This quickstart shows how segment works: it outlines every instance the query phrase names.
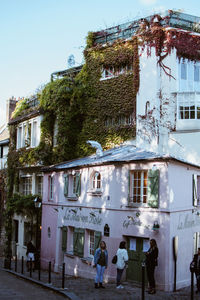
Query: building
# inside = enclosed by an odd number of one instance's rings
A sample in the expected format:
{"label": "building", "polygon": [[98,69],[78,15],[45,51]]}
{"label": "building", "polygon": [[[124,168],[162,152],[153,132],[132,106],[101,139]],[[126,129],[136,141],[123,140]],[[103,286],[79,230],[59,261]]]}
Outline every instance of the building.
{"label": "building", "polygon": [[[43,117],[41,111],[38,106],[38,101],[36,96],[33,96],[28,99],[20,98],[12,119],[9,121],[9,126],[11,133],[11,143],[9,153],[9,169],[13,168],[13,172],[10,172],[9,182],[13,182],[12,186],[8,187],[9,191],[9,198],[15,200],[16,204],[15,208],[13,211],[11,231],[12,229],[11,245],[12,255],[16,255],[19,257],[26,256],[26,245],[31,239],[35,245],[39,248],[40,242],[40,228],[39,230],[40,223],[38,219],[39,210],[34,210],[34,200],[38,196],[42,195],[43,185],[43,176],[41,170],[42,161],[37,161],[35,162],[31,154],[32,154],[33,149],[37,148],[40,142],[41,131],[40,126]],[[24,107],[24,109],[20,111],[20,107]]]}
{"label": "building", "polygon": [[173,290],[174,284],[174,267],[173,238],[178,237],[177,279],[176,287],[180,288],[190,284],[190,277],[189,264],[199,242],[200,224],[200,213],[198,199],[200,193],[199,188],[200,171],[199,167],[170,156],[164,156],[143,150],[129,144],[104,152],[100,155],[95,155],[45,168],[44,173],[44,186],[42,216],[42,230],[41,261],[44,268],[51,261],[54,271],[60,271],[64,261],[66,268],[66,273],[72,275],[93,278],[95,271],[90,265],[96,248],[101,238],[105,240],[109,254],[109,266],[105,274],[106,281],[114,281],[116,276],[115,266],[111,264],[111,260],[115,253],[121,240],[127,240],[129,257],[128,268],[126,272],[126,279],[141,282],[141,266],[145,257],[144,253],[149,247],[149,239],[155,238],[158,244],[160,254],[156,274],[158,288],[168,291]]}
{"label": "building", "polygon": [[[190,284],[189,263],[199,244],[199,173],[200,151],[198,142],[200,129],[199,114],[200,77],[199,73],[200,27],[200,18],[168,10],[164,15],[155,15],[90,34],[85,51],[85,67],[86,77],[89,88],[93,91],[88,101],[86,114],[80,134],[80,141],[94,140],[99,142],[103,149],[113,148],[103,152],[100,146],[98,155],[54,165],[44,170],[43,214],[42,219],[42,262],[44,267],[50,259],[56,272],[64,261],[67,273],[93,278],[94,272],[88,265],[101,236],[107,242],[110,258],[114,255],[121,238],[128,242],[129,256],[129,267],[126,273],[127,279],[141,281],[140,267],[150,238],[154,237],[157,241],[160,250],[159,267],[164,270],[157,280],[159,289],[173,290],[174,267],[173,242],[179,240],[178,250],[177,289]],[[107,280],[114,280],[114,268],[111,264],[106,274]],[[131,140],[131,146],[124,145],[125,140]],[[114,145],[124,143],[120,148],[114,148]],[[152,191],[153,186],[156,190]]]}
{"label": "building", "polygon": [[5,241],[5,233],[4,222],[3,213],[4,213],[7,196],[7,159],[9,148],[9,134],[8,125],[9,121],[11,118],[12,112],[14,111],[16,104],[16,99],[14,98],[10,98],[12,99],[7,100],[6,111],[6,122],[5,124],[1,126],[0,131],[0,255],[3,255],[4,251]]}

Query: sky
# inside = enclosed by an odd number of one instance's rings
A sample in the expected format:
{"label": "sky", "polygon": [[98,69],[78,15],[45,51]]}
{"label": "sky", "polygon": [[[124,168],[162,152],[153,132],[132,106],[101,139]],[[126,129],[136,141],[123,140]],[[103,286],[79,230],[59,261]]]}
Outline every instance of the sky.
{"label": "sky", "polygon": [[169,9],[181,11],[193,15],[200,16],[200,6],[199,1],[195,0],[133,0],[25,0],[0,0],[0,126],[5,122],[6,108],[6,101],[11,97],[29,97],[39,89],[50,81],[50,77],[53,72],[68,69],[68,57],[73,54],[77,66],[83,62],[83,52],[86,42],[86,38],[89,31],[97,31],[140,18],[156,13],[160,13]]}

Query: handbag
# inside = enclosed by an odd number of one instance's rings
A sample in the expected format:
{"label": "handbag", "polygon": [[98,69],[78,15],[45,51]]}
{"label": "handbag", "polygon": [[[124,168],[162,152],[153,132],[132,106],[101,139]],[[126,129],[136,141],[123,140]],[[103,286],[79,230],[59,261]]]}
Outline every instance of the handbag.
{"label": "handbag", "polygon": [[115,264],[117,263],[117,255],[114,255],[112,259],[112,263]]}

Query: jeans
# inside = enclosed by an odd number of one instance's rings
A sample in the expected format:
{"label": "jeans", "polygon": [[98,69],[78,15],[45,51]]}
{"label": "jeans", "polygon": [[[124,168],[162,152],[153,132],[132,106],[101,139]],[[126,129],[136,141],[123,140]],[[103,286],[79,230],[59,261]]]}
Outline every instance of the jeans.
{"label": "jeans", "polygon": [[117,277],[116,282],[117,280],[117,286],[121,285],[120,284],[120,282],[122,275],[124,269],[118,269],[117,267]]}
{"label": "jeans", "polygon": [[97,274],[96,272],[95,284],[96,283],[102,283],[103,281],[103,275],[105,270],[105,266],[100,266],[102,265],[97,264],[96,269]]}

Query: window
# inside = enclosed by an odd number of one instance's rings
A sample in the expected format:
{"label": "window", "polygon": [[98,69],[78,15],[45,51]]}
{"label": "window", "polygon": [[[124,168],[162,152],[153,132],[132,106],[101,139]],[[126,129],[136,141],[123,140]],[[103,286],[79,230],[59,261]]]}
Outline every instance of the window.
{"label": "window", "polygon": [[187,78],[187,64],[184,62],[182,62],[181,65],[181,79],[186,80]]}
{"label": "window", "polygon": [[90,229],[89,236],[89,255],[94,255],[95,240],[95,234],[94,236],[95,232],[91,230]]}
{"label": "window", "polygon": [[159,187],[159,170],[133,170],[135,171],[130,171],[129,180],[129,186],[130,184],[129,193],[129,204],[131,205],[138,206],[142,205],[154,207],[158,207]]}
{"label": "window", "polygon": [[35,147],[37,143],[37,123],[35,120],[33,123],[32,138],[32,145],[30,146]]}
{"label": "window", "polygon": [[32,177],[30,176],[24,176],[26,177],[21,177],[22,185],[22,194],[24,195],[28,195],[32,194]]}
{"label": "window", "polygon": [[200,66],[194,65],[194,81],[199,82],[200,80],[200,74],[199,69],[200,71]]}
{"label": "window", "polygon": [[70,198],[76,198],[80,196],[81,194],[81,174],[79,172],[75,172],[75,174],[64,174],[64,196]]}
{"label": "window", "polygon": [[106,127],[109,127],[123,125],[121,126],[125,125],[129,125],[133,124],[133,118],[132,114],[128,116],[123,115],[117,116],[119,117],[115,119],[115,118],[108,117],[105,119],[105,123],[104,123]]}
{"label": "window", "polygon": [[0,158],[3,158],[3,146],[0,146]]}
{"label": "window", "polygon": [[67,228],[68,227],[64,226],[62,228],[62,251],[66,252],[67,248]]}
{"label": "window", "polygon": [[32,233],[31,224],[28,222],[24,222],[24,245],[26,246],[29,241],[32,240]]}
{"label": "window", "polygon": [[178,106],[178,119],[181,120],[199,120],[200,118],[200,95],[194,94],[190,95],[184,94],[179,94],[177,98]]}
{"label": "window", "polygon": [[200,206],[200,176],[199,176],[195,174],[193,174],[192,179],[193,200],[193,206]]}
{"label": "window", "polygon": [[101,232],[97,231],[89,230],[89,257],[94,256],[95,252],[99,245],[101,240]]}
{"label": "window", "polygon": [[48,227],[47,233],[49,240],[51,237],[51,229],[52,228]]}
{"label": "window", "polygon": [[131,175],[131,192],[133,203],[147,203],[147,171],[134,171]]}
{"label": "window", "polygon": [[100,190],[101,188],[101,176],[99,172],[95,172],[93,176],[92,183],[92,189],[96,190]]}
{"label": "window", "polygon": [[53,200],[53,196],[54,182],[54,177],[50,176],[49,177],[49,200]]}
{"label": "window", "polygon": [[37,194],[42,195],[43,193],[43,176],[36,176],[36,188]]}
{"label": "window", "polygon": [[56,146],[57,145],[57,141],[58,129],[58,121],[56,120],[54,124],[53,140],[53,146]]}
{"label": "window", "polygon": [[19,127],[17,130],[17,149],[21,148],[22,146],[22,127]]}
{"label": "window", "polygon": [[82,257],[84,256],[84,242],[85,234],[85,230],[81,228],[74,228],[73,241],[73,254],[77,256]]}
{"label": "window", "polygon": [[130,65],[122,66],[116,66],[118,67],[114,66],[104,67],[102,73],[101,80],[103,80],[116,77],[122,74],[128,74],[132,72],[133,68],[131,64]]}

